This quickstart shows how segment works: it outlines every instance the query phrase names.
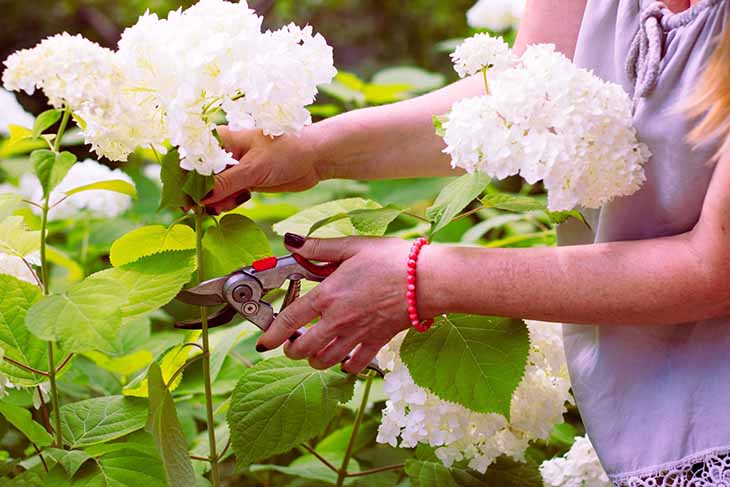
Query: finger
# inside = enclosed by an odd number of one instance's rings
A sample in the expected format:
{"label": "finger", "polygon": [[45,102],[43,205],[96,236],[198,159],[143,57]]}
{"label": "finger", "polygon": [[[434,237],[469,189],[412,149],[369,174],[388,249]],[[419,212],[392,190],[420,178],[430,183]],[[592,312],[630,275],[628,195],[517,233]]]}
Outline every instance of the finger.
{"label": "finger", "polygon": [[247,190],[243,190],[223,200],[207,205],[206,210],[209,214],[218,215],[224,212],[230,211],[242,205],[251,199],[251,193]]}
{"label": "finger", "polygon": [[299,360],[316,355],[318,351],[324,349],[337,336],[332,327],[325,320],[321,320],[313,326],[291,343],[287,348],[287,356],[295,360]]}
{"label": "finger", "polygon": [[224,149],[233,154],[233,156],[236,160],[240,160],[241,158],[251,147],[255,138],[256,132],[252,130],[231,131],[227,126],[217,126],[216,131],[221,140]]}
{"label": "finger", "polygon": [[225,200],[237,197],[235,196],[245,191],[255,183],[254,177],[254,173],[247,161],[247,157],[245,155],[238,164],[230,167],[216,175],[213,189],[209,195],[201,202],[205,205],[213,206]]}
{"label": "finger", "polygon": [[324,349],[322,349],[310,358],[309,362],[312,367],[319,370],[324,370],[332,367],[337,364],[341,363],[355,348],[358,344],[358,340],[351,337],[341,337],[334,338]]}
{"label": "finger", "polygon": [[321,313],[314,305],[317,292],[317,287],[304,296],[294,301],[279,314],[265,333],[259,339],[257,343],[257,351],[263,351],[270,350],[278,347],[289,339],[300,328],[317,318]]}
{"label": "finger", "polygon": [[375,357],[383,345],[375,344],[368,344],[362,343],[353,353],[350,358],[343,363],[342,370],[351,374],[357,374],[366,368]]}
{"label": "finger", "polygon": [[341,262],[353,256],[360,251],[369,240],[365,238],[351,237],[331,239],[306,238],[292,233],[286,233],[284,242],[288,249],[308,259],[331,262]]}

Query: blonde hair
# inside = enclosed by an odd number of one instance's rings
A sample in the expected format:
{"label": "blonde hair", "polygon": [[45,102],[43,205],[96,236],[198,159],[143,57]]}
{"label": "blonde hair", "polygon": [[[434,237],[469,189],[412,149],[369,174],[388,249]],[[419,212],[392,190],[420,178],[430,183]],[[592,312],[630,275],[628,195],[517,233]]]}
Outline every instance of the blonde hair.
{"label": "blonde hair", "polygon": [[689,134],[688,138],[691,143],[698,145],[717,139],[721,141],[721,147],[713,159],[714,163],[722,157],[730,157],[730,26],[726,26],[718,41],[718,45],[702,75],[696,87],[692,96],[685,105],[686,112],[692,117],[701,118],[699,122]]}

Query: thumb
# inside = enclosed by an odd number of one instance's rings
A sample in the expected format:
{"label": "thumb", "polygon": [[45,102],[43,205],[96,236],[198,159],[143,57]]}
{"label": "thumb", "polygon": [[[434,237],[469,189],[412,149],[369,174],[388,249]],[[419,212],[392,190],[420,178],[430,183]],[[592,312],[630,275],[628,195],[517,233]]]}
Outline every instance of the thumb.
{"label": "thumb", "polygon": [[289,250],[302,256],[308,259],[324,262],[341,262],[350,258],[359,252],[362,248],[366,239],[354,237],[350,237],[329,239],[307,238],[291,233],[287,233],[284,239],[284,243]]}
{"label": "thumb", "polygon": [[227,126],[217,126],[216,131],[225,150],[232,153],[235,159],[240,160],[247,151],[252,147],[255,136],[255,130],[249,130],[233,131]]}

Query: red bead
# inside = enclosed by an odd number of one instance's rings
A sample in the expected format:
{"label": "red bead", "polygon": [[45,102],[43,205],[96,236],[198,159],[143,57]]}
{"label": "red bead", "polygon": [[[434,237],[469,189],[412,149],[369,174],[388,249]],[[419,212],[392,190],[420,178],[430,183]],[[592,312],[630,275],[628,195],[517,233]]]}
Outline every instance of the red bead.
{"label": "red bead", "polygon": [[407,279],[407,282],[410,284],[415,284],[416,280],[416,279],[415,275],[409,275]]}
{"label": "red bead", "polygon": [[408,284],[407,289],[410,291],[415,291],[416,288],[414,284]]}
{"label": "red bead", "polygon": [[416,269],[408,269],[408,274],[409,278],[411,276],[416,277]]}
{"label": "red bead", "polygon": [[406,294],[406,296],[409,301],[411,300],[415,300],[415,292],[409,290]]}
{"label": "red bead", "polygon": [[411,321],[411,322],[415,321],[419,321],[419,318],[417,314],[413,313],[411,314],[409,314],[409,318]]}
{"label": "red bead", "polygon": [[416,314],[417,312],[416,307],[414,306],[409,306],[408,308],[408,312],[411,314]]}
{"label": "red bead", "polygon": [[411,322],[411,325],[417,328],[418,326],[419,328],[420,324],[419,320],[415,319],[414,318]]}
{"label": "red bead", "polygon": [[411,258],[408,262],[408,267],[411,268],[415,268],[417,264],[416,260],[415,260]]}

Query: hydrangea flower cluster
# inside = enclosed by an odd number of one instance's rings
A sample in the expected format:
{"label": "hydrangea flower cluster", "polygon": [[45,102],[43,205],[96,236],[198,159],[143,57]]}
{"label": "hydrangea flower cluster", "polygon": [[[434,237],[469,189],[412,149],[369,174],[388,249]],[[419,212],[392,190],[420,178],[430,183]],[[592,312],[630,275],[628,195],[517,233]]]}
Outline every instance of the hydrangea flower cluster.
{"label": "hydrangea flower cluster", "polygon": [[[102,190],[92,190],[80,192],[67,197],[66,192],[72,189],[103,181],[120,180],[133,184],[133,180],[120,169],[112,169],[91,159],[74,164],[64,178],[51,193],[49,200],[51,208],[48,214],[49,220],[60,220],[77,216],[79,212],[85,211],[96,218],[114,218],[126,212],[131,206],[132,202],[131,197],[120,193]],[[0,186],[0,192],[11,192],[20,194],[25,198],[32,201],[42,201],[43,191],[38,178],[32,174],[24,174],[19,180],[19,188],[6,184]],[[39,208],[33,207],[34,212],[40,212]]]}
{"label": "hydrangea flower cluster", "polygon": [[18,125],[27,128],[32,128],[34,121],[34,117],[23,109],[13,94],[1,88],[0,89],[0,134],[9,134],[8,126],[13,125]]}
{"label": "hydrangea flower cluster", "polygon": [[479,33],[460,44],[451,56],[455,69],[461,78],[476,74],[485,69],[489,69],[489,72],[494,73],[510,68],[517,62],[518,58],[512,53],[508,44],[504,41],[502,37],[493,37],[485,33]]}
{"label": "hydrangea flower cluster", "polygon": [[612,485],[598,458],[589,438],[587,436],[577,438],[570,450],[564,457],[557,458],[543,462],[540,469],[545,485],[549,487],[611,487]]}
{"label": "hydrangea flower cluster", "polygon": [[[643,165],[651,155],[647,146],[639,142],[632,124],[631,100],[619,85],[603,81],[588,71],[577,67],[551,45],[536,45],[528,48],[519,61],[510,68],[496,71],[489,80],[489,95],[457,101],[442,125],[447,148],[443,151],[452,157],[452,165],[472,172],[478,169],[498,179],[518,174],[532,184],[542,180],[548,191],[548,206],[551,211],[569,210],[579,205],[589,208],[601,207],[616,197],[629,195],[638,190],[645,180]],[[483,35],[469,41],[468,51],[474,54],[468,66],[479,66],[478,55],[482,56],[481,64],[495,64],[493,59],[505,59],[503,48]],[[473,72],[464,68],[463,56],[455,56],[458,71]],[[484,49],[473,46],[478,41]]]}
{"label": "hydrangea flower cluster", "polygon": [[86,140],[98,154],[117,161],[125,160],[136,147],[143,146],[163,150],[166,141],[179,148],[182,168],[209,175],[238,162],[221,147],[214,133],[217,116],[224,112],[232,129],[260,128],[269,136],[298,132],[312,120],[305,106],[314,102],[318,84],[329,83],[335,75],[332,49],[321,35],[313,33],[311,27],[288,26],[276,31],[261,32],[262,19],[244,2],[234,3],[223,0],[202,0],[190,8],[171,12],[165,20],[147,12],[134,26],[125,30],[116,51],[105,49],[81,37],[62,34],[47,39],[32,49],[17,52],[7,59],[3,81],[7,89],[31,92],[41,88],[53,106],[70,106],[83,130]]}
{"label": "hydrangea flower cluster", "polygon": [[477,28],[483,28],[495,32],[503,32],[508,30],[517,28],[525,10],[526,0],[479,0],[467,13],[467,20],[470,27]]}
{"label": "hydrangea flower cluster", "polygon": [[436,448],[435,453],[446,466],[465,459],[473,470],[484,472],[501,454],[524,461],[524,453],[531,440],[548,438],[554,426],[562,422],[566,402],[571,401],[569,380],[563,348],[561,326],[553,323],[528,322],[531,346],[525,375],[513,395],[509,423],[503,415],[478,413],[456,404],[445,401],[415,384],[406,366],[399,358],[399,349],[405,334],[399,335],[379,353],[378,361],[387,371],[384,388],[388,398],[377,438],[378,442],[409,448],[424,443]]}

